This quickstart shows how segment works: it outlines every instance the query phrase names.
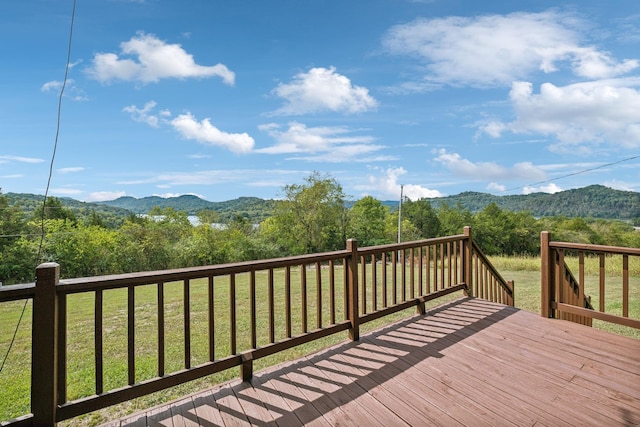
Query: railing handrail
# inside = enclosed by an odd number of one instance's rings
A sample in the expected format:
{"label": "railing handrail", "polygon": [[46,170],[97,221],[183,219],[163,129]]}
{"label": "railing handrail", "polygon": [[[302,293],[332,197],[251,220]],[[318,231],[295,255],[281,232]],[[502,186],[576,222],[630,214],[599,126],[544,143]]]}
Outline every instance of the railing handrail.
{"label": "railing handrail", "polygon": [[36,283],[28,283],[26,284],[22,284],[3,286],[0,287],[0,303],[5,302],[21,300],[31,298],[35,295],[35,291]]}
{"label": "railing handrail", "polygon": [[184,268],[120,274],[67,279],[61,279],[58,286],[61,291],[69,294],[88,291],[124,288],[131,286],[137,286],[151,283],[181,281],[179,280],[205,278],[211,276],[223,276],[231,274],[249,273],[270,268],[281,268],[319,262],[325,262],[342,258],[350,254],[347,250],[336,251],[313,254],[308,254],[278,258],[246,261],[197,267],[188,267]]}
{"label": "railing handrail", "polygon": [[[360,324],[415,306],[420,314],[425,312],[425,302],[462,290],[467,294],[513,305],[513,284],[504,280],[471,237],[471,229],[466,226],[464,234],[393,244],[359,248],[356,240],[348,240],[346,250],[208,266],[59,280],[60,265],[53,263],[42,264],[36,271],[38,279],[35,283],[0,288],[0,302],[33,298],[32,401],[33,419],[28,418],[26,423],[51,425],[59,421],[240,365],[243,379],[249,378],[253,371],[253,360],[342,331],[348,331],[351,339],[358,340]],[[215,358],[210,346],[210,360],[197,366],[190,366],[190,342],[188,338],[190,280],[209,278],[209,305],[213,296],[213,277],[228,276],[229,300],[235,301],[235,277],[250,272],[249,281],[251,302],[249,307],[252,325],[247,333],[252,335],[252,343],[248,350],[236,349],[235,302],[231,306],[231,339],[230,354]],[[155,284],[158,289],[158,310],[162,312],[164,298],[161,294],[164,283],[181,282],[184,289],[185,355],[185,369],[164,374],[164,362],[158,361],[158,376],[149,380],[135,381],[135,340],[135,287]],[[95,309],[96,395],[67,402],[66,391],[67,295],[95,292]],[[302,335],[291,335],[291,309],[286,307],[288,319],[287,338],[274,340],[272,322],[269,343],[257,347],[255,335],[256,271],[268,272],[269,293],[269,323],[273,321],[273,271],[281,269],[285,272],[286,287],[291,283],[290,272],[299,270],[303,319]],[[102,379],[98,380],[98,367],[102,373],[102,308],[103,290],[127,288],[129,386],[114,390],[102,391]],[[315,266],[316,326],[307,332],[307,273]],[[336,266],[343,269],[344,305],[345,320],[335,319],[334,278]],[[328,322],[322,321],[320,292],[328,276],[319,269],[321,265],[329,265],[331,318]],[[376,301],[376,286],[384,290],[384,302]],[[391,278],[387,289],[387,261],[391,261]],[[164,344],[158,343],[158,354],[164,352]],[[387,291],[393,295],[392,302],[387,304]],[[164,324],[164,320],[158,319],[158,330]],[[209,329],[209,339],[213,341],[213,329]],[[385,275],[376,280],[376,274]]]}
{"label": "railing handrail", "polygon": [[550,241],[549,246],[553,248],[560,249],[576,250],[578,251],[600,253],[618,254],[625,255],[640,256],[640,248],[622,247],[592,244],[574,243],[568,242]]}

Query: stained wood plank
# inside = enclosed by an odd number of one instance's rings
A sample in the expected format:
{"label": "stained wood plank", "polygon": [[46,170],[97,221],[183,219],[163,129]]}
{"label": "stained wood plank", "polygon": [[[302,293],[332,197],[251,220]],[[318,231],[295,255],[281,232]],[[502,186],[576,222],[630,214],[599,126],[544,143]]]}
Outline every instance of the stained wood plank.
{"label": "stained wood plank", "polygon": [[175,427],[196,427],[200,425],[198,421],[193,400],[191,397],[176,402],[170,406],[173,425]]}
{"label": "stained wood plank", "polygon": [[218,407],[213,394],[211,391],[206,391],[193,397],[193,401],[198,421],[201,425],[214,426],[224,426],[224,421]]}
{"label": "stained wood plank", "polygon": [[250,383],[234,382],[128,418],[121,425],[162,425],[186,425],[190,423],[211,426],[268,425],[288,426],[387,425],[476,425],[517,426],[600,425],[622,426],[640,424],[640,341],[614,335],[588,327],[554,319],[548,319],[509,307],[472,298],[463,298],[361,337],[359,342],[348,342],[256,374]]}
{"label": "stained wood plank", "polygon": [[214,397],[225,426],[228,427],[239,427],[250,426],[251,424],[244,412],[242,406],[239,402],[230,385],[227,385],[214,392]]}

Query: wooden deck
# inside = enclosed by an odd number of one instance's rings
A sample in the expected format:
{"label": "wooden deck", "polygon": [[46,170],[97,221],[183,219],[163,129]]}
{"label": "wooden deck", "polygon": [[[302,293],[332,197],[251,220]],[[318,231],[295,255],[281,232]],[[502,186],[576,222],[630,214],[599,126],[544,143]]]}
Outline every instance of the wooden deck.
{"label": "wooden deck", "polygon": [[307,425],[324,426],[353,425],[370,426],[433,425],[456,426],[559,426],[563,425],[626,426],[640,424],[640,341],[561,320],[546,319],[531,313],[477,299],[464,298],[434,309],[425,316],[419,316],[361,337],[360,342],[349,342],[255,375],[251,384],[238,381],[108,424],[112,426],[174,426]]}

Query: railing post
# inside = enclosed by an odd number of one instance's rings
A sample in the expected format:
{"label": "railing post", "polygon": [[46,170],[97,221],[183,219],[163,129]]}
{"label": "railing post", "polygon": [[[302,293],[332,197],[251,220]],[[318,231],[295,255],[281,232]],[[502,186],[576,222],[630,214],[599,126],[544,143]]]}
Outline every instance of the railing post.
{"label": "railing post", "polygon": [[551,258],[550,241],[550,233],[547,231],[542,231],[541,234],[540,246],[541,256],[541,316],[546,318],[555,317],[553,310],[551,308],[551,304],[554,293],[552,288],[554,279],[553,274],[553,262]]}
{"label": "railing post", "polygon": [[56,263],[45,263],[38,266],[36,270],[36,286],[33,301],[32,358],[31,409],[34,417],[32,424],[42,426],[54,426],[56,422],[56,415],[58,399],[57,393],[58,337],[59,310],[56,289],[59,279],[60,266]]}
{"label": "railing post", "polygon": [[348,281],[347,285],[348,289],[348,318],[351,324],[349,335],[350,339],[354,341],[359,341],[359,312],[358,289],[358,245],[356,239],[349,239],[347,242],[347,250],[351,252],[350,258],[348,264]]}
{"label": "railing post", "polygon": [[466,296],[473,296],[472,269],[472,252],[473,248],[471,227],[465,226],[463,230],[463,233],[465,237],[463,241],[463,250],[462,257],[463,255],[462,266],[462,280],[466,285],[467,289],[465,291]]}

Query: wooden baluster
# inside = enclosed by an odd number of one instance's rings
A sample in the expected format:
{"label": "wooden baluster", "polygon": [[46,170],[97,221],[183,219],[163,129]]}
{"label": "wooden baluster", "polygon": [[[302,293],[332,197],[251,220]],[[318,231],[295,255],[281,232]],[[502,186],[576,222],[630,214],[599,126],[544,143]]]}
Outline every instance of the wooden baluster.
{"label": "wooden baluster", "polygon": [[231,273],[229,277],[229,296],[230,318],[230,354],[234,355],[237,354],[236,323],[236,280],[235,273]]}
{"label": "wooden baluster", "polygon": [[377,311],[377,266],[376,255],[372,253],[371,258],[371,273],[372,293],[371,302],[372,308],[372,312]]}
{"label": "wooden baluster", "polygon": [[136,375],[135,368],[135,286],[130,285],[127,289],[128,302],[127,307],[127,329],[128,343],[127,347],[128,373],[128,384],[131,385],[135,384],[135,379]]}
{"label": "wooden baluster", "polygon": [[427,246],[426,248],[426,252],[425,256],[426,256],[425,262],[426,266],[425,277],[426,282],[425,285],[426,289],[425,290],[425,294],[427,295],[431,293],[431,246]]}
{"label": "wooden baluster", "polygon": [[382,294],[383,299],[382,304],[383,308],[388,307],[388,300],[387,277],[387,253],[383,252],[381,256],[382,270],[382,290],[383,296]]}
{"label": "wooden baluster", "polygon": [[418,253],[419,259],[418,281],[419,285],[418,292],[420,296],[424,295],[423,277],[424,259],[424,247],[420,245]]}
{"label": "wooden baluster", "polygon": [[365,257],[361,255],[360,261],[362,273],[361,280],[361,289],[360,293],[361,293],[362,306],[361,311],[362,309],[362,314],[366,314],[367,310],[366,295],[367,295],[366,288],[366,281],[367,281]]}
{"label": "wooden baluster", "polygon": [[397,251],[393,251],[392,254],[392,304],[395,305],[397,304]]}
{"label": "wooden baluster", "polygon": [[410,266],[410,276],[409,280],[410,284],[409,295],[409,299],[411,299],[415,298],[415,267],[414,252],[414,248],[410,248],[410,258],[409,262]]}
{"label": "wooden baluster", "polygon": [[213,276],[209,276],[208,279],[208,333],[209,355],[209,361],[215,361],[215,285]]}
{"label": "wooden baluster", "polygon": [[329,289],[330,293],[330,321],[332,325],[336,323],[336,319],[335,292],[335,264],[333,258],[329,261],[330,287]]}
{"label": "wooden baluster", "polygon": [[322,328],[322,289],[321,268],[320,263],[316,262],[315,264],[316,272],[316,321],[317,319],[316,325],[318,329]]}
{"label": "wooden baluster", "polygon": [[454,286],[452,281],[453,279],[452,260],[452,247],[451,242],[447,242],[447,262],[448,278],[447,288]]}
{"label": "wooden baluster", "polygon": [[250,301],[250,330],[251,348],[253,349],[257,348],[257,342],[256,319],[256,280],[255,269],[250,271],[249,295]]}
{"label": "wooden baluster", "polygon": [[622,296],[623,300],[622,303],[623,313],[623,317],[629,317],[629,264],[628,255],[623,255],[623,277]]}
{"label": "wooden baluster", "polygon": [[275,313],[274,290],[274,272],[273,268],[269,268],[268,273],[268,299],[269,321],[269,342],[274,344],[275,340]]}
{"label": "wooden baluster", "polygon": [[286,334],[287,338],[292,338],[292,324],[291,301],[291,270],[290,266],[286,266],[285,273],[285,306],[286,328]]}
{"label": "wooden baluster", "polygon": [[183,295],[184,307],[183,311],[184,317],[184,341],[185,351],[184,355],[185,363],[185,369],[189,369],[191,366],[191,327],[190,304],[190,280],[186,278],[183,282]]}
{"label": "wooden baluster", "polygon": [[599,296],[600,294],[599,301],[599,312],[605,312],[605,257],[604,253],[600,253],[599,256]]}
{"label": "wooden baluster", "polygon": [[307,333],[308,329],[307,299],[307,286],[306,269],[306,265],[304,263],[300,267],[300,275],[301,297],[301,315],[302,329],[302,333]]}
{"label": "wooden baluster", "polygon": [[157,285],[157,312],[158,320],[157,331],[158,345],[157,349],[158,361],[158,376],[161,377],[165,375],[165,327],[164,304],[164,283],[160,281]]}
{"label": "wooden baluster", "polygon": [[98,395],[104,393],[104,376],[103,353],[103,292],[101,289],[95,291],[94,312],[94,342],[95,374],[95,393]]}

